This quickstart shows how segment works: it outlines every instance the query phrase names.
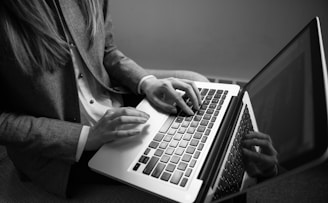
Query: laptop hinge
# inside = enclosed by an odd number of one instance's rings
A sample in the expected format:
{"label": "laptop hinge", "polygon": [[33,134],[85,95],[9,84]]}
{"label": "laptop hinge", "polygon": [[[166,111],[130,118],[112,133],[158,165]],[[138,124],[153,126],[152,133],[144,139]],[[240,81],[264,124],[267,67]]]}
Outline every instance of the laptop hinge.
{"label": "laptop hinge", "polygon": [[228,147],[227,143],[231,138],[233,126],[235,125],[236,118],[241,108],[242,96],[241,98],[242,93],[237,96],[232,98],[228,107],[225,115],[219,128],[215,139],[213,143],[213,147],[210,151],[205,161],[204,166],[199,175],[198,178],[203,180],[205,184],[200,191],[198,196],[195,202],[203,202],[205,199],[208,191],[211,186],[215,183],[217,174],[218,174],[219,168],[222,164],[224,153]]}

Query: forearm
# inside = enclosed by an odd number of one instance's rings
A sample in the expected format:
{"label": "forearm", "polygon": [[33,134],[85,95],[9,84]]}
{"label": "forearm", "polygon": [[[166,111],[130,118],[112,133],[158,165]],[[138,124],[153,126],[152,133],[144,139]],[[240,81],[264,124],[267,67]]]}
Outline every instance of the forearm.
{"label": "forearm", "polygon": [[17,115],[9,113],[1,113],[0,118],[0,144],[20,148],[42,154],[42,156],[51,158],[68,160],[71,161],[75,161],[76,157],[77,147],[82,126],[79,124],[53,119],[45,118],[38,118],[30,116]]}
{"label": "forearm", "polygon": [[104,59],[104,65],[106,69],[112,80],[114,80],[120,85],[128,87],[133,93],[137,93],[138,91],[138,85],[141,79],[146,76],[149,75],[145,69],[144,69],[131,59],[125,56],[123,53],[116,49],[106,53]]}

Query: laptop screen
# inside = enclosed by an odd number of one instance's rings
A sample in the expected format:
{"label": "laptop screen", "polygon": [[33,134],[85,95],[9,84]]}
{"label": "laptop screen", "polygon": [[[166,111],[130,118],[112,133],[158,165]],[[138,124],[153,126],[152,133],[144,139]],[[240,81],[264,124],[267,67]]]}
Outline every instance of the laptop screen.
{"label": "laptop screen", "polygon": [[280,166],[288,171],[308,163],[319,157],[326,152],[327,146],[327,116],[326,85],[326,68],[322,59],[320,43],[320,36],[318,28],[318,19],[315,19],[304,29],[261,71],[249,82],[245,88],[248,92],[254,109],[259,131],[270,135],[274,146],[278,153],[278,159]]}

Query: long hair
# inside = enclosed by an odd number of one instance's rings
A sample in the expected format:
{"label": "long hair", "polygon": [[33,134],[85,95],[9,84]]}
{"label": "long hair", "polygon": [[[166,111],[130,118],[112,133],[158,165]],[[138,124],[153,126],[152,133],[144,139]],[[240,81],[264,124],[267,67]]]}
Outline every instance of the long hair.
{"label": "long hair", "polygon": [[[66,40],[60,35],[58,26],[56,20],[55,15],[57,15],[48,4],[46,0],[1,0],[1,22],[10,45],[17,61],[22,68],[28,73],[43,70],[52,71],[60,66],[64,66],[69,56],[69,50]],[[91,46],[97,32],[99,19],[99,5],[98,0],[78,0],[80,8],[85,19],[85,23],[89,39],[89,47]]]}

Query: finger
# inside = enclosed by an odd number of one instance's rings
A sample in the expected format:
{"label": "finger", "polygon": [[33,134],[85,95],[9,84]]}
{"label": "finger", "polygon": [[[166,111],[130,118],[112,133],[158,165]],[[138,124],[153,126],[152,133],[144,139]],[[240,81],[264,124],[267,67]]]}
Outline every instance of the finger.
{"label": "finger", "polygon": [[179,88],[185,91],[187,96],[189,97],[193,105],[193,107],[195,110],[199,110],[200,106],[200,105],[202,102],[201,96],[199,91],[195,83],[192,81],[184,79],[182,79],[180,80],[188,86],[183,87],[188,89]]}
{"label": "finger", "polygon": [[246,157],[246,164],[245,162],[246,167],[252,167],[254,174],[264,176],[271,176],[276,174],[277,173],[277,169],[278,159],[277,161],[276,157],[268,156],[261,154],[258,153],[247,149],[243,149],[244,156]]}
{"label": "finger", "polygon": [[268,135],[261,132],[257,132],[251,131],[249,133],[245,135],[244,139],[254,139],[252,138],[262,139],[269,140],[271,143],[271,137]]}
{"label": "finger", "polygon": [[261,148],[261,152],[265,153],[263,154],[273,155],[277,155],[277,151],[274,148],[271,142],[265,139],[262,139],[254,138],[252,139],[242,140],[242,146],[249,149],[253,148],[255,146],[259,146]]}
{"label": "finger", "polygon": [[202,98],[198,88],[195,83],[195,82],[188,80],[182,80],[184,81],[189,84],[190,84],[193,89],[193,90],[195,94],[199,104],[203,103],[202,102]]}
{"label": "finger", "polygon": [[146,123],[148,119],[144,118],[145,117],[131,116],[121,116],[114,118],[115,119],[109,121],[108,125],[117,126],[129,124],[141,124]]}
{"label": "finger", "polygon": [[246,148],[242,148],[243,154],[249,162],[253,162],[255,163],[262,168],[266,168],[266,166],[271,166],[277,164],[277,158],[275,156],[271,156],[256,152],[253,151]]}
{"label": "finger", "polygon": [[144,112],[131,107],[122,107],[124,108],[120,108],[112,110],[108,110],[105,115],[106,115],[107,119],[109,119],[111,120],[121,116],[131,116],[140,117],[144,118],[148,120],[150,116],[146,113]]}
{"label": "finger", "polygon": [[129,137],[135,136],[140,134],[140,130],[117,130],[119,131],[115,131],[113,132],[111,137],[113,137],[113,140],[110,141],[112,141],[118,139]]}
{"label": "finger", "polygon": [[152,104],[153,105],[159,109],[159,110],[169,113],[176,114],[177,112],[177,110],[175,106],[171,104],[169,104],[165,102],[164,102],[157,97],[152,97],[148,98]]}
{"label": "finger", "polygon": [[177,82],[177,80],[172,80],[171,78],[171,82],[170,85],[167,84],[165,89],[164,90],[167,97],[174,101],[177,106],[181,108],[182,111],[189,115],[194,115],[194,113],[189,107],[183,99],[181,94],[177,92],[174,88],[182,89],[180,85],[180,87],[176,84],[181,84],[181,82]]}
{"label": "finger", "polygon": [[[193,87],[190,83],[192,83],[191,81],[178,79],[171,79],[173,89],[176,89],[183,90],[187,95],[190,99],[193,105],[196,110],[199,110],[200,106],[199,98],[197,96]],[[177,105],[185,112],[188,113],[189,109],[190,109],[186,103],[183,99],[176,100]],[[175,98],[177,99],[178,94]],[[190,115],[193,115],[193,111],[192,114]],[[181,97],[180,94],[179,97]],[[189,82],[186,82],[187,81]]]}

